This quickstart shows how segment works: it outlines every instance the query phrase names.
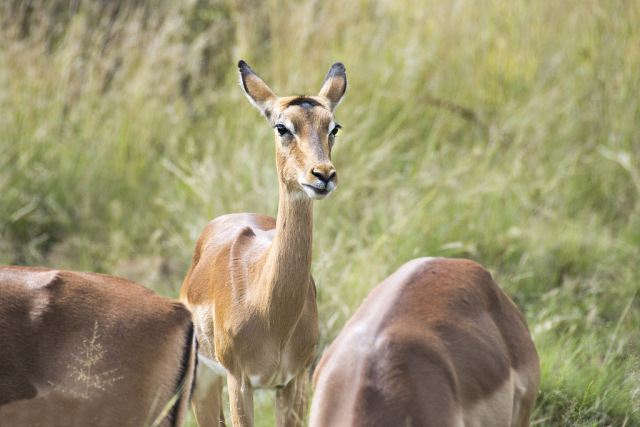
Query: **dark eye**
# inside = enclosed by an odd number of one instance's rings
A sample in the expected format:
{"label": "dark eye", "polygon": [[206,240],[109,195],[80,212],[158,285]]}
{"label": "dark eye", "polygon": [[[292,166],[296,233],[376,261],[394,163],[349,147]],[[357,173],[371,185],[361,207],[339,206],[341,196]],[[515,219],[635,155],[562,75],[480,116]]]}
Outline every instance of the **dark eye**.
{"label": "dark eye", "polygon": [[341,127],[340,125],[336,125],[332,131],[331,131],[330,135],[332,136],[336,136],[336,135]]}
{"label": "dark eye", "polygon": [[280,136],[283,136],[290,132],[289,131],[285,126],[281,124],[276,124],[275,127]]}

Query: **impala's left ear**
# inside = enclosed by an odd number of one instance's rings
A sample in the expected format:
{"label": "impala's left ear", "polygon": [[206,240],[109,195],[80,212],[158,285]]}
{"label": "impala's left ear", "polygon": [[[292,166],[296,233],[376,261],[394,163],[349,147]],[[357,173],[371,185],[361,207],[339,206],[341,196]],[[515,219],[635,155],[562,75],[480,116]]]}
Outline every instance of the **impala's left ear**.
{"label": "impala's left ear", "polygon": [[324,81],[318,96],[323,98],[328,101],[329,107],[333,111],[340,102],[346,90],[347,85],[346,70],[343,64],[339,62],[333,64]]}

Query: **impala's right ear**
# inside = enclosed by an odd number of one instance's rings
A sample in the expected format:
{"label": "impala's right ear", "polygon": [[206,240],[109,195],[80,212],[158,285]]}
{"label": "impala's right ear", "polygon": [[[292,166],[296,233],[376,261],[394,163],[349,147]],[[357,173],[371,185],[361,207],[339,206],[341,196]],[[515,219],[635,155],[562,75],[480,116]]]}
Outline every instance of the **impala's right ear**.
{"label": "impala's right ear", "polygon": [[270,122],[274,104],[278,97],[248,65],[245,61],[240,60],[238,64],[242,85],[249,99],[260,111],[266,117]]}

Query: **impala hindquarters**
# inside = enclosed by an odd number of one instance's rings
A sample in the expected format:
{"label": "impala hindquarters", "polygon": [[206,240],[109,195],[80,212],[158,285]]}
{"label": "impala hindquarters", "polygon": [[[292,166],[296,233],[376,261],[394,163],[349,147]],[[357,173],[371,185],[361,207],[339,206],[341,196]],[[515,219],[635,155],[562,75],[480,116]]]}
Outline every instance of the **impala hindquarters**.
{"label": "impala hindquarters", "polygon": [[375,288],[347,323],[341,333],[325,352],[314,374],[314,394],[310,418],[310,426],[379,426],[488,427],[527,426],[540,381],[539,359],[525,320],[519,310],[493,280],[489,272],[477,263],[463,259],[422,258],[409,261]]}
{"label": "impala hindquarters", "polygon": [[195,377],[197,345],[190,313],[182,303],[166,298],[127,280],[99,274],[20,267],[0,267],[0,398],[0,424],[14,427],[46,425],[67,426],[139,426],[159,420],[159,426],[180,426],[184,422]]}

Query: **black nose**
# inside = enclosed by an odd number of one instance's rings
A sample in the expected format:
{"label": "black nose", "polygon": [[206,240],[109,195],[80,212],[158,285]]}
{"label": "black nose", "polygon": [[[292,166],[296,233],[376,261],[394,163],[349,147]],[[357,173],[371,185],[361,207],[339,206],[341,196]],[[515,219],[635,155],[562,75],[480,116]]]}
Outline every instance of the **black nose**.
{"label": "black nose", "polygon": [[332,180],[335,176],[336,175],[336,171],[335,170],[331,170],[328,174],[326,173],[321,172],[317,169],[313,169],[311,173],[319,179],[325,183],[327,183]]}

